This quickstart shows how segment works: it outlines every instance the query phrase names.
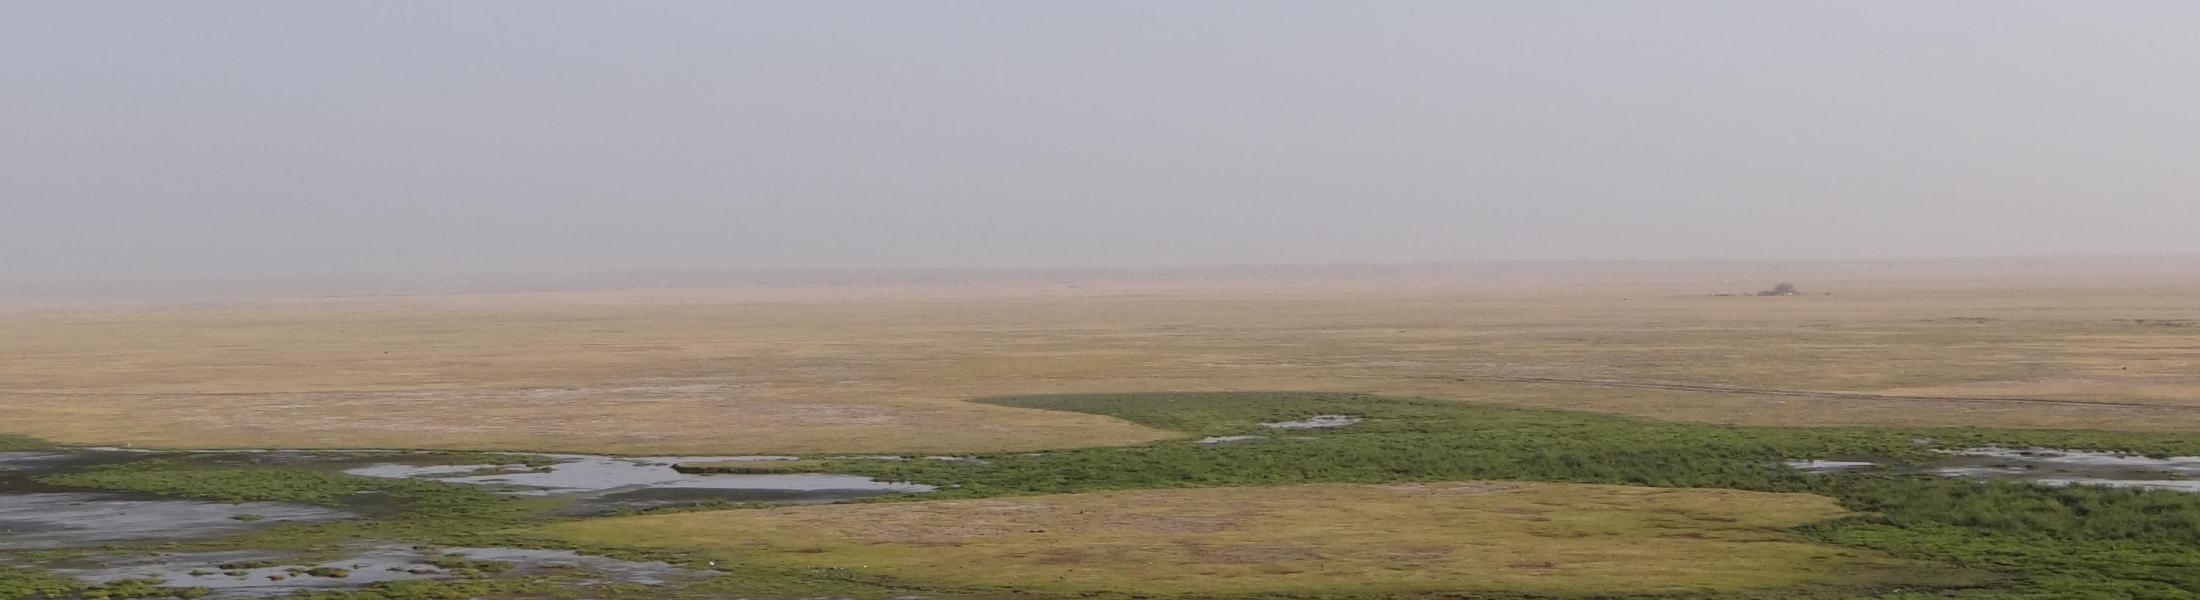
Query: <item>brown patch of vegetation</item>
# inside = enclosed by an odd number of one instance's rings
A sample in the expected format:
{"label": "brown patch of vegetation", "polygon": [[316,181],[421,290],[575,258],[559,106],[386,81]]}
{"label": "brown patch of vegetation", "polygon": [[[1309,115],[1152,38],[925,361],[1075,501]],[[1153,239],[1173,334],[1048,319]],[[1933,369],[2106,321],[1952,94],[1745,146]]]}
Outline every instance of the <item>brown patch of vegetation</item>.
{"label": "brown patch of vegetation", "polygon": [[[1791,526],[1847,514],[1831,499],[1814,495],[1545,483],[1506,483],[1485,493],[1455,494],[1467,485],[1318,485],[1130,491],[973,500],[819,506],[672,514],[582,521],[552,525],[546,535],[595,546],[680,550],[735,557],[777,567],[843,569],[866,575],[953,586],[1001,586],[1071,593],[1229,594],[1316,590],[1373,593],[1474,589],[1579,593],[1771,588],[1807,584],[1841,585],[1857,576],[1880,577],[1916,566],[1859,551],[1807,543],[1782,531]],[[1731,519],[1694,525],[1695,536],[1674,536],[1668,507],[1681,507],[1689,514],[1723,514]],[[1518,519],[1502,509],[1545,504],[1560,507],[1540,522]],[[826,551],[798,553],[781,550],[819,547]]]}

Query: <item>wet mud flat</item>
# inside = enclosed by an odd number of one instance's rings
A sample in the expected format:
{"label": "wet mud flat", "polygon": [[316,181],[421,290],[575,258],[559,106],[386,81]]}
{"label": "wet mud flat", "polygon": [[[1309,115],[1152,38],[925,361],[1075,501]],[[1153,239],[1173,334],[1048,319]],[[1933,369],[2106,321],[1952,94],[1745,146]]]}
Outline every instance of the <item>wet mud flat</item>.
{"label": "wet mud flat", "polygon": [[1259,423],[1262,427],[1279,430],[1300,429],[1322,429],[1344,427],[1356,424],[1362,421],[1362,417],[1342,414],[1322,414],[1295,421],[1269,422]]}
{"label": "wet mud flat", "polygon": [[269,502],[232,503],[150,498],[131,494],[71,493],[0,494],[0,549],[51,549],[140,540],[179,541],[223,537],[281,523],[337,520],[356,517],[355,512],[301,504]]}
{"label": "wet mud flat", "polygon": [[495,577],[557,577],[576,585],[619,583],[642,585],[670,585],[703,580],[715,574],[661,562],[635,561],[580,554],[571,551],[509,548],[421,548],[392,544],[366,544],[344,548],[337,557],[308,558],[295,553],[255,550],[161,553],[109,553],[45,562],[34,566],[96,585],[132,581],[158,582],[161,587],[207,590],[206,598],[251,598],[289,595],[305,592],[351,589],[389,582]]}
{"label": "wet mud flat", "polygon": [[1832,473],[1854,471],[1862,471],[1875,469],[1879,466],[1878,462],[1863,460],[1826,459],[1813,459],[1809,460],[1794,460],[1784,461],[1783,465],[1789,468],[1812,473]]}
{"label": "wet mud flat", "polygon": [[1819,460],[1790,460],[1783,463],[1785,467],[1812,473],[1870,472],[1877,471],[1916,473],[1994,481],[2016,481],[2049,486],[2082,485],[2200,493],[2200,456],[2153,457],[2121,453],[2042,448],[1981,447],[1942,452],[1940,456],[1921,465],[1909,466],[1890,466],[1882,461],[1853,457]]}
{"label": "wet mud flat", "polygon": [[53,483],[83,480],[64,476],[106,469],[149,469],[152,474],[208,469],[234,475],[240,469],[296,474],[301,470],[375,479],[433,481],[515,499],[540,498],[535,518],[588,515],[628,510],[726,502],[811,503],[930,491],[929,486],[832,473],[720,474],[683,473],[673,467],[687,462],[792,461],[797,457],[713,456],[620,457],[566,454],[264,450],[155,452],[111,447],[0,453],[0,566],[26,568],[95,585],[158,585],[188,597],[251,598],[361,589],[390,582],[506,578],[574,584],[678,585],[714,576],[716,572],[547,549],[472,547],[430,548],[363,540],[342,547],[318,546],[309,551],[282,541],[249,537],[259,530],[280,525],[352,520],[367,524],[385,518],[404,518],[409,506],[381,491],[362,491],[327,502],[216,501],[74,487]]}
{"label": "wet mud flat", "polygon": [[422,479],[477,486],[508,495],[567,497],[574,502],[560,514],[586,514],[718,502],[818,503],[849,500],[882,495],[929,492],[932,486],[901,482],[885,482],[857,475],[820,473],[717,474],[693,472],[676,468],[684,464],[795,461],[796,457],[770,456],[687,456],[621,457],[567,454],[524,454],[547,464],[536,466],[521,463],[442,465],[371,464],[343,470],[349,474],[379,478]]}
{"label": "wet mud flat", "polygon": [[371,450],[308,451],[294,450],[151,451],[107,448],[86,448],[54,451],[0,453],[0,494],[24,491],[70,491],[35,484],[36,476],[79,470],[95,466],[155,458],[205,466],[267,466],[311,469],[384,479],[418,479],[473,486],[504,495],[569,498],[582,510],[610,511],[691,502],[830,502],[882,495],[927,492],[934,488],[920,484],[880,481],[857,475],[826,473],[721,474],[684,472],[674,467],[684,464],[744,461],[795,462],[796,456],[665,456],[641,457],[535,453],[467,453]]}
{"label": "wet mud flat", "polygon": [[15,451],[13,452],[0,452],[0,473],[45,470],[52,469],[54,465],[66,463],[79,459],[77,453],[69,452],[39,451]]}
{"label": "wet mud flat", "polygon": [[1967,477],[1991,480],[2018,480],[2043,485],[2085,485],[2145,489],[2155,489],[2200,493],[2200,456],[2174,457],[2153,457],[2112,453],[2054,449],[1985,447],[1963,450],[1936,462],[1931,472],[1939,475]]}
{"label": "wet mud flat", "polygon": [[132,461],[156,454],[151,452],[115,449],[70,449],[62,450],[0,452],[0,494],[29,484],[28,478],[41,474],[76,470],[95,466]]}
{"label": "wet mud flat", "polygon": [[38,476],[72,471],[144,458],[148,453],[100,450],[0,453],[0,550],[55,549],[134,541],[184,541],[224,537],[283,523],[329,521],[359,517],[356,511],[286,502],[223,502],[170,498],[146,494],[109,492],[50,485],[39,482]]}
{"label": "wet mud flat", "polygon": [[[1294,430],[1313,430],[1341,428],[1359,424],[1364,419],[1360,416],[1343,414],[1319,414],[1298,420],[1290,421],[1262,422],[1257,424],[1262,428],[1272,431],[1282,432]],[[1247,434],[1211,436],[1195,440],[1195,444],[1208,445],[1225,444],[1270,439],[1269,435]],[[1295,439],[1311,439],[1302,437]]]}
{"label": "wet mud flat", "polygon": [[[299,504],[210,502],[41,484],[39,477],[143,460],[170,460],[188,467],[281,467],[320,470],[381,479],[414,479],[477,487],[502,495],[567,499],[565,514],[589,514],[692,504],[730,502],[812,503],[931,491],[931,486],[831,473],[716,474],[681,472],[676,465],[738,461],[795,461],[795,456],[679,456],[629,457],[559,454],[259,450],[155,452],[125,449],[87,448],[49,451],[0,453],[0,547],[53,547],[139,539],[188,539],[231,534],[274,523],[370,517],[386,510],[365,494],[344,510]],[[453,462],[480,458],[511,459],[498,462]]]}

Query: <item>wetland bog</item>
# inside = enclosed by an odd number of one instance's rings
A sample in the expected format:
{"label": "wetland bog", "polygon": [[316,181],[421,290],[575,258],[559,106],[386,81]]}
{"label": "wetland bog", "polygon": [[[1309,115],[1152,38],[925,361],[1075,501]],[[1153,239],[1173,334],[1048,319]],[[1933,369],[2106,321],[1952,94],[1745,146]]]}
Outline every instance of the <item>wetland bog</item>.
{"label": "wetland bog", "polygon": [[[242,593],[349,590],[382,598],[436,598],[455,589],[490,598],[585,588],[598,597],[1083,597],[1094,595],[1225,597],[1280,593],[1318,597],[1394,596],[1696,598],[1896,598],[1921,590],[1980,598],[2079,597],[2146,581],[2166,592],[2200,586],[2200,493],[1946,477],[1921,471],[1956,454],[1988,447],[2058,447],[2155,456],[2200,455],[2200,441],[2183,434],[1956,428],[1803,428],[1699,424],[1439,400],[1303,392],[1016,396],[982,400],[998,406],[1104,415],[1181,435],[1145,445],[981,454],[948,460],[862,455],[814,455],[723,463],[795,462],[804,471],[920,485],[933,491],[872,497],[858,504],[794,506],[744,499],[641,508],[645,515],[603,517],[567,509],[635,479],[615,472],[601,484],[527,490],[448,479],[475,477],[485,465],[534,473],[573,457],[418,453],[221,452],[213,453],[108,452],[131,458],[76,469],[9,474],[83,493],[144,494],[194,502],[281,502],[353,508],[358,519],[274,524],[185,542],[143,538],[5,557],[19,588],[49,576],[81,586],[153,585],[127,576],[159,570],[184,586],[221,574]],[[515,560],[449,557],[438,571],[285,583],[289,576],[409,548],[503,548]],[[286,579],[248,586],[189,552],[256,552],[275,556],[234,571],[278,568]],[[1203,444],[1195,438],[1277,431],[1268,425],[1347,413],[1358,421],[1245,443]],[[586,474],[609,462],[653,469],[652,479],[778,477],[679,473],[676,457],[588,458]],[[691,577],[643,581],[618,575],[632,565],[607,560],[661,563],[699,570]],[[1807,469],[1815,458],[1853,455],[1914,469]],[[522,550],[561,553],[573,569],[530,567]],[[154,561],[100,554],[117,551],[182,555]],[[119,566],[108,572],[72,566],[85,559]]]}

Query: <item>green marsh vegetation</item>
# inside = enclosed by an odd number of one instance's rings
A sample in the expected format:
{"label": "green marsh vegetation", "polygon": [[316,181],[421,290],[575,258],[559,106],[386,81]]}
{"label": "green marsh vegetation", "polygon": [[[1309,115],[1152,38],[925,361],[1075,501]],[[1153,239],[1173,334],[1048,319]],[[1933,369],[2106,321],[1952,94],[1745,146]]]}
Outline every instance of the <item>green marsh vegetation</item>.
{"label": "green marsh vegetation", "polygon": [[75,580],[34,570],[3,566],[0,566],[0,598],[12,599],[23,598],[70,597],[87,586]]}
{"label": "green marsh vegetation", "polygon": [[122,580],[99,585],[88,584],[72,579],[33,570],[0,566],[0,599],[62,599],[107,600],[162,598],[179,598],[187,600],[204,596],[211,592],[203,588],[174,588],[161,586],[160,582],[145,580]]}

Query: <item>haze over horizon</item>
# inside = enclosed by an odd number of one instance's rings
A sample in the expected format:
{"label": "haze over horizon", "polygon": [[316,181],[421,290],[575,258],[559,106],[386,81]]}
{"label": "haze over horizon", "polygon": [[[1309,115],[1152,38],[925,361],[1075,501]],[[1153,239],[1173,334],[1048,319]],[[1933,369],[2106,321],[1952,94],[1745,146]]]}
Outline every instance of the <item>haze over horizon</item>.
{"label": "haze over horizon", "polygon": [[20,2],[0,7],[0,128],[0,286],[114,286],[133,282],[750,269],[1022,268],[1614,259],[1859,259],[2200,253],[2200,77],[2200,3],[2039,4],[1978,2],[1800,5],[1741,2],[1601,3],[777,3],[622,4],[565,2],[434,4]]}

